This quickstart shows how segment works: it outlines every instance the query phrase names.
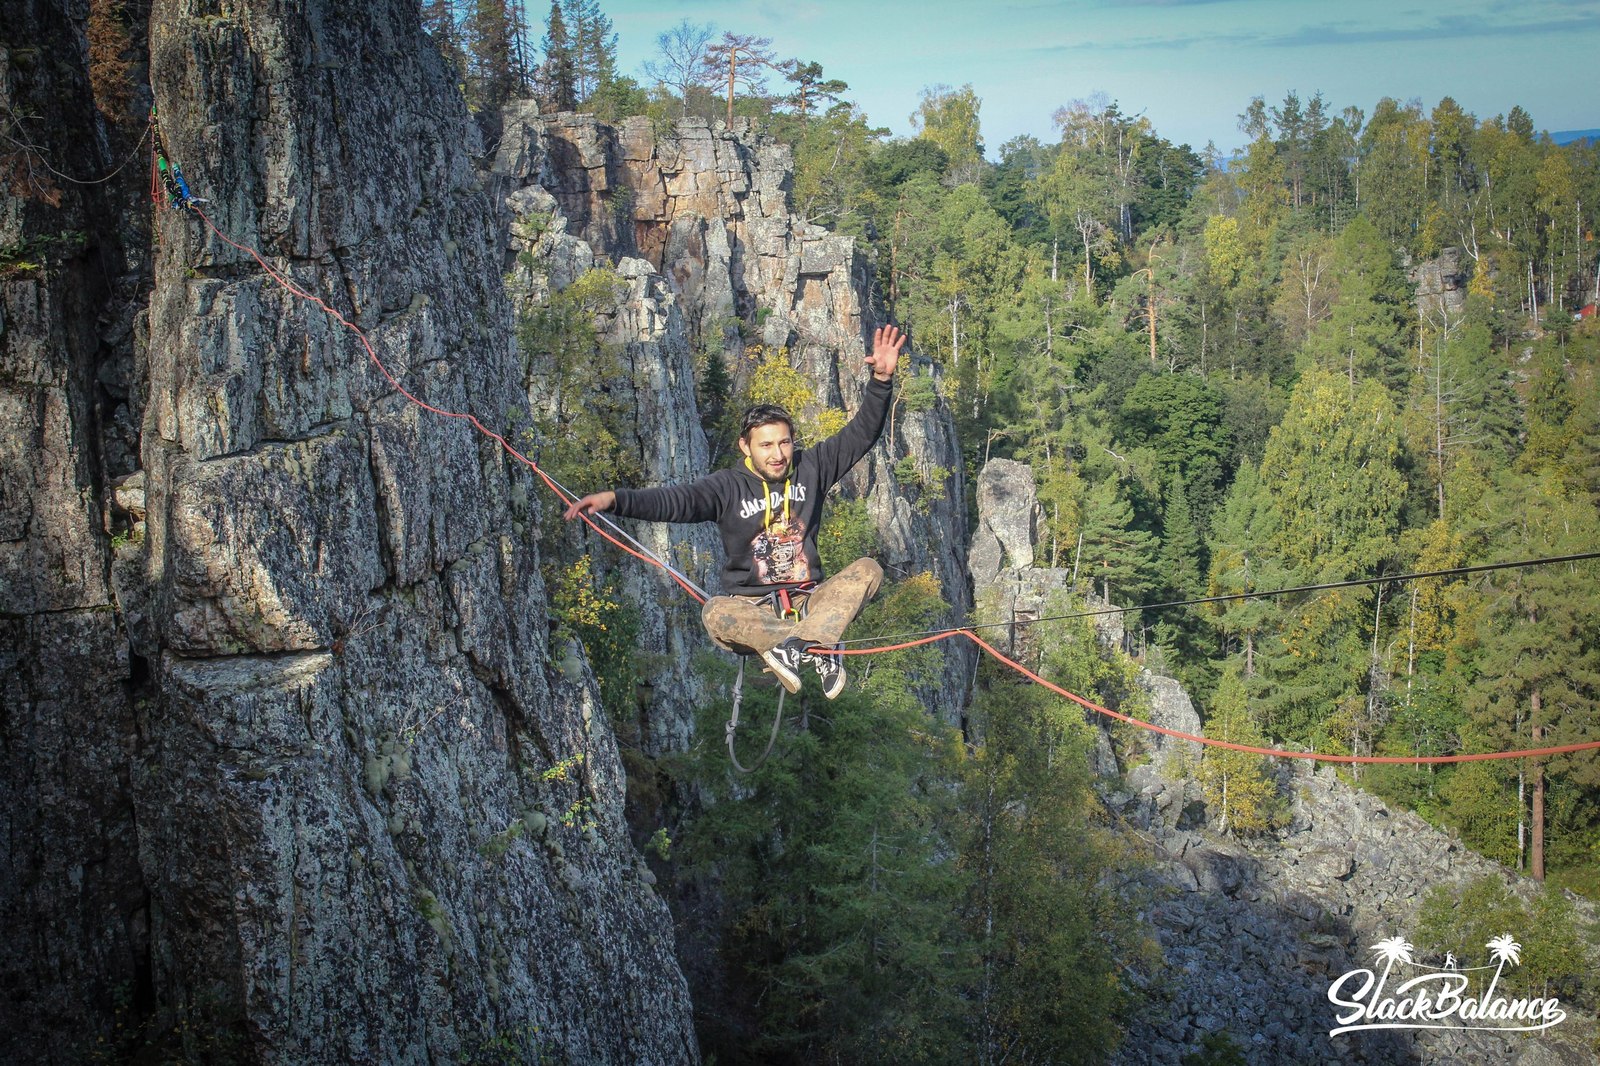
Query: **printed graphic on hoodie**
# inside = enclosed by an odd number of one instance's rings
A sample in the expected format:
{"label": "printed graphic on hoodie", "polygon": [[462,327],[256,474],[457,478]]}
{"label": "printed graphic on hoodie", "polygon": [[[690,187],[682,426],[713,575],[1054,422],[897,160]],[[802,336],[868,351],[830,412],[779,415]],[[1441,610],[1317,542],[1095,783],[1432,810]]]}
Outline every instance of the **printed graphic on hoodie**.
{"label": "printed graphic on hoodie", "polygon": [[755,565],[756,581],[761,584],[785,584],[811,581],[809,565],[804,552],[804,528],[802,523],[796,520],[788,523],[777,521],[757,535],[752,542],[752,555]]}

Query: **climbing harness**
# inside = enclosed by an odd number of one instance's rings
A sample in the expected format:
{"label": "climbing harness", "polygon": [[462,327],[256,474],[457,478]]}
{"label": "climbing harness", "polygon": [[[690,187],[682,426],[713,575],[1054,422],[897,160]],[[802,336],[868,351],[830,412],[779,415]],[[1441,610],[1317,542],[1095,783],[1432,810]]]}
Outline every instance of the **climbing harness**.
{"label": "climbing harness", "polygon": [[[811,603],[811,595],[816,589],[816,581],[807,581],[801,584],[792,584],[771,591],[756,602],[764,603],[773,609],[773,613],[786,621],[805,621],[806,603]],[[794,599],[797,595],[803,599]]]}
{"label": "climbing harness", "polygon": [[[1116,712],[1062,688],[998,651],[968,627],[931,632],[917,639],[865,648],[815,648],[811,654],[873,655],[916,647],[960,636],[973,642],[986,654],[1031,681],[1095,713],[1152,732],[1206,746],[1267,756],[1346,764],[1390,764],[1435,765],[1549,756],[1600,749],[1600,740],[1541,748],[1441,756],[1365,756],[1289,751],[1234,743],[1175,730]],[[484,425],[474,414],[439,408],[415,396],[393,376],[362,329],[316,294],[305,291],[269,264],[260,252],[227,236],[198,206],[206,201],[193,197],[178,165],[172,161],[152,110],[151,123],[156,136],[152,168],[152,195],[159,203],[159,190],[164,188],[173,205],[193,212],[220,241],[252,257],[272,280],[289,293],[311,303],[356,335],[380,375],[403,397],[421,409],[442,417],[464,421],[535,473],[564,504],[578,499],[500,434]],[[633,557],[662,569],[699,603],[708,598],[704,590],[604,516],[580,515],[584,522],[602,538]],[[1438,573],[1468,572],[1544,562],[1571,561],[1600,557],[1599,551],[1560,558],[1462,568]],[[743,657],[735,684],[734,709],[726,730],[731,758],[733,735],[737,727],[744,666]],[[782,720],[782,695],[763,760],[771,750]],[[1269,593],[1246,593],[1210,599],[1217,601],[1262,596]],[[1402,579],[1397,577],[1335,583],[1326,587]],[[735,767],[746,774],[762,764],[746,769],[733,757]],[[615,533],[602,528],[596,516]],[[788,486],[784,493],[787,519]]]}

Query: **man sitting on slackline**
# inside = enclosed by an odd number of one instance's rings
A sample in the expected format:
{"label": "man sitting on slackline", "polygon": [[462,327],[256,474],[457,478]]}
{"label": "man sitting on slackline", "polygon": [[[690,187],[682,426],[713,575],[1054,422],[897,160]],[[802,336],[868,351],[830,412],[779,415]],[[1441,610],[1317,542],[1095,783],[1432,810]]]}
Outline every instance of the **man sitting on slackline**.
{"label": "man sitting on slackline", "polygon": [[575,501],[565,511],[566,520],[602,510],[641,520],[680,523],[715,521],[728,559],[722,573],[722,595],[708,599],[701,614],[706,630],[718,647],[740,654],[757,653],[789,692],[800,691],[802,667],[813,666],[828,700],[837,696],[846,683],[840,656],[808,652],[808,647],[831,647],[881,584],[883,569],[871,558],[861,558],[825,580],[816,544],[825,494],[870,450],[881,434],[890,404],[893,377],[906,337],[893,325],[876,329],[872,351],[864,360],[871,371],[858,412],[840,432],[813,447],[795,449],[792,416],[778,405],[760,404],[745,411],[738,443],[744,462],[683,485],[596,492]]}

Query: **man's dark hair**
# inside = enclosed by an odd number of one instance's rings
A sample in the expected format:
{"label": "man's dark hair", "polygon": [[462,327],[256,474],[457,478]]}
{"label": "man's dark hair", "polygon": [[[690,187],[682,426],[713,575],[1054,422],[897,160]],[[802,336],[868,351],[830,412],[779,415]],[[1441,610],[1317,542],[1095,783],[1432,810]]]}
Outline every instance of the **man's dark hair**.
{"label": "man's dark hair", "polygon": [[781,423],[786,424],[792,436],[794,429],[794,421],[785,408],[775,404],[758,404],[747,409],[742,416],[740,438],[748,441],[750,433],[755,429],[768,424]]}

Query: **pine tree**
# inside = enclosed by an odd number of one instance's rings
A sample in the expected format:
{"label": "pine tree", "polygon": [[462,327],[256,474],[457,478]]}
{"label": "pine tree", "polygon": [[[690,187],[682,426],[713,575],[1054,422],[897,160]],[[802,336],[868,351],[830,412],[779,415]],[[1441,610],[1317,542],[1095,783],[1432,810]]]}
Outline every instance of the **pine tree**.
{"label": "pine tree", "polygon": [[[1262,487],[1255,465],[1242,466],[1216,519],[1208,544],[1210,559],[1207,596],[1233,596],[1282,588],[1292,584],[1290,573],[1278,559],[1271,546],[1279,536],[1281,518],[1270,495]],[[1258,671],[1257,657],[1264,637],[1278,626],[1279,604],[1271,599],[1240,599],[1207,608],[1223,638],[1222,653],[1242,652],[1242,676],[1253,679]]]}
{"label": "pine tree", "polygon": [[1431,483],[1435,516],[1452,516],[1460,501],[1451,507],[1450,490],[1460,464],[1466,463],[1465,473],[1478,465],[1501,466],[1513,456],[1518,435],[1523,431],[1517,399],[1495,352],[1482,297],[1469,296],[1466,318],[1460,320],[1442,309],[1429,317],[1419,346],[1423,349],[1411,382],[1408,418],[1415,453],[1428,459],[1423,469]]}
{"label": "pine tree", "polygon": [[527,97],[536,93],[538,64],[535,60],[533,46],[530,42],[530,22],[523,0],[507,0],[507,16],[511,31],[510,45],[511,93],[519,97]]}
{"label": "pine tree", "polygon": [[1082,576],[1109,602],[1127,605],[1140,603],[1160,582],[1156,559],[1157,541],[1153,533],[1134,527],[1132,506],[1121,491],[1119,478],[1113,474],[1091,486],[1082,503]]}
{"label": "pine tree", "polygon": [[1369,573],[1392,552],[1392,537],[1398,532],[1401,501],[1407,485],[1398,467],[1400,448],[1396,410],[1383,387],[1371,379],[1354,385],[1330,373],[1309,370],[1296,386],[1282,422],[1271,432],[1259,471],[1263,488],[1275,498],[1282,523],[1271,547],[1279,558],[1311,580],[1337,580]]}
{"label": "pine tree", "polygon": [[[1600,594],[1600,567],[1590,561],[1509,571],[1492,585],[1492,607],[1477,628],[1476,680],[1465,699],[1480,741],[1487,748],[1540,747],[1600,739]],[[1600,543],[1600,519],[1591,500],[1570,490],[1552,469],[1535,469],[1532,480],[1504,478],[1486,512],[1500,519],[1493,540],[1496,555],[1530,558],[1576,553]],[[1518,788],[1518,811],[1525,812],[1530,826],[1526,859],[1528,871],[1541,880],[1545,875],[1546,774],[1561,777],[1586,790],[1600,787],[1596,760],[1584,754],[1531,761]]]}
{"label": "pine tree", "polygon": [[[1125,995],[1113,973],[1133,952],[1124,917],[1107,887],[1108,848],[1090,825],[1094,802],[1087,759],[1095,733],[1075,707],[1035,687],[997,678],[973,708],[985,740],[965,765],[961,812],[966,829],[959,854],[972,886],[961,910],[977,965],[962,1001],[968,1015],[966,1052],[952,1057],[978,1063],[1027,1062],[1087,1063],[1099,1061],[1116,1040],[1115,1021]],[[1064,684],[1079,686],[1083,683],[1061,676]]]}
{"label": "pine tree", "polygon": [[717,71],[716,77],[726,88],[726,121],[730,127],[733,121],[736,90],[742,88],[747,97],[765,99],[765,72],[778,68],[779,64],[770,47],[770,38],[725,32],[720,40],[709,45],[706,54],[707,71]]}
{"label": "pine tree", "polygon": [[1205,569],[1202,541],[1189,506],[1183,480],[1174,476],[1167,488],[1163,519],[1163,528],[1159,556],[1160,568],[1166,578],[1166,588],[1176,599],[1199,597],[1203,588],[1202,574]]}
{"label": "pine tree", "polygon": [[[1370,379],[1352,387],[1342,378],[1310,369],[1295,388],[1283,421],[1271,432],[1260,468],[1262,489],[1272,498],[1280,520],[1267,550],[1302,583],[1334,581],[1373,574],[1394,552],[1406,484],[1398,469],[1399,443],[1397,415],[1383,387]],[[1285,628],[1268,651],[1265,674],[1272,688],[1262,695],[1274,726],[1297,739],[1354,746],[1354,737],[1370,737],[1374,707],[1363,690],[1374,666],[1365,648],[1375,636],[1375,590],[1346,588],[1317,593],[1297,605],[1283,605]]]}
{"label": "pine tree", "polygon": [[840,79],[824,79],[822,65],[816,61],[806,62],[793,58],[780,66],[787,80],[794,85],[794,90],[786,101],[802,119],[807,119],[824,110],[828,104],[838,102],[849,85]]}
{"label": "pine tree", "polygon": [[[933,1061],[960,1044],[963,989],[968,985],[973,953],[954,915],[969,877],[952,859],[948,808],[958,749],[953,737],[929,724],[916,690],[939,679],[939,653],[926,647],[875,657],[869,673],[833,702],[821,706],[791,696],[786,709],[801,721],[780,739],[780,747],[757,772],[734,783],[722,758],[705,763],[692,787],[716,796],[683,835],[680,852],[695,876],[713,876],[728,919],[717,938],[759,1035],[736,1050],[759,1061]],[[883,590],[857,623],[867,632],[924,627],[947,610],[930,575],[918,575]],[[771,696],[747,685],[744,712],[756,721],[771,713]]]}
{"label": "pine tree", "polygon": [[474,0],[465,21],[466,40],[468,56],[468,101],[477,109],[495,114],[511,96],[514,88],[521,80],[512,69],[513,43],[517,31],[512,22],[506,0]]}
{"label": "pine tree", "polygon": [[1409,351],[1406,327],[1411,314],[1408,284],[1394,261],[1393,249],[1365,219],[1356,219],[1337,238],[1332,265],[1337,281],[1337,293],[1329,313],[1308,335],[1301,360],[1332,372],[1343,372],[1352,387],[1359,379],[1374,378],[1390,388],[1403,391]]}
{"label": "pine tree", "polygon": [[1223,401],[1221,395],[1199,376],[1185,373],[1150,373],[1141,376],[1119,405],[1116,421],[1119,438],[1131,446],[1148,446],[1155,450],[1157,467],[1164,483],[1182,480],[1186,503],[1194,504],[1196,522],[1204,524],[1217,503],[1227,472],[1226,465],[1231,446],[1224,420]]}
{"label": "pine tree", "polygon": [[456,73],[456,77],[464,78],[467,68],[466,53],[462,38],[462,30],[457,24],[453,0],[423,0],[421,7],[421,21],[423,29],[430,35],[444,60]]}
{"label": "pine tree", "polygon": [[616,77],[617,36],[609,18],[601,11],[597,0],[560,0],[564,13],[571,54],[574,96],[579,107],[588,104]]}
{"label": "pine tree", "polygon": [[577,72],[573,46],[560,0],[552,0],[546,23],[547,30],[543,42],[545,60],[541,70],[542,93],[553,110],[560,111],[572,111],[577,109]]}
{"label": "pine tree", "polygon": [[[1272,826],[1278,801],[1277,788],[1265,756],[1208,746],[1203,753],[1199,774],[1202,789],[1220,831],[1246,835],[1264,832]],[[1224,668],[1205,720],[1203,733],[1208,738],[1250,746],[1265,746],[1266,740],[1250,710],[1246,685],[1241,675],[1242,662],[1232,658]]]}
{"label": "pine tree", "polygon": [[1418,179],[1426,173],[1431,145],[1429,123],[1422,115],[1418,105],[1403,106],[1386,96],[1378,103],[1361,139],[1362,193],[1364,212],[1377,231],[1397,248],[1409,251],[1415,248],[1422,231],[1426,184]]}

